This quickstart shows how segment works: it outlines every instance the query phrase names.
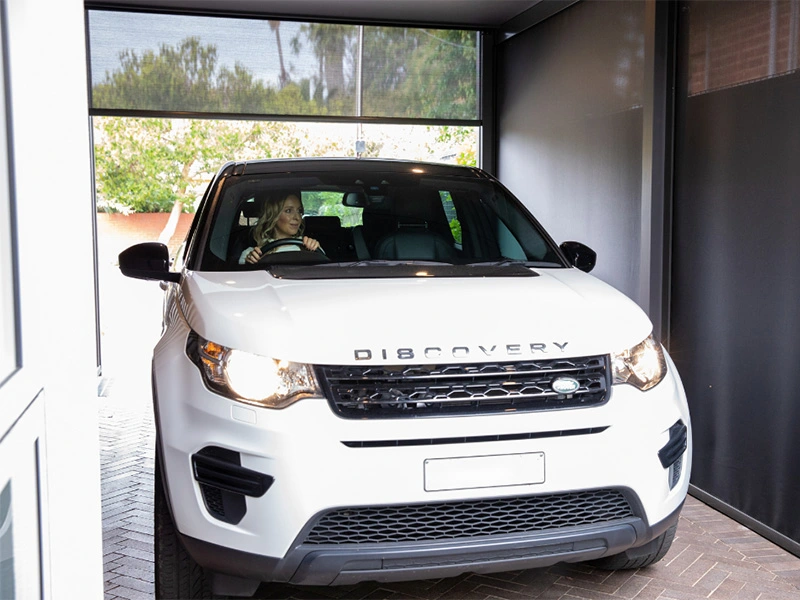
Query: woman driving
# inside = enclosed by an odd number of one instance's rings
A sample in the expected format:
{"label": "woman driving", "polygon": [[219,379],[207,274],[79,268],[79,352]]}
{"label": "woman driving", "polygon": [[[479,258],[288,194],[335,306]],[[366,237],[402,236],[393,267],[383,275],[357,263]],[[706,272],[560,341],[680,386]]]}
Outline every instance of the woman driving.
{"label": "woman driving", "polygon": [[299,192],[277,192],[269,197],[265,203],[264,212],[253,229],[251,237],[255,245],[244,249],[239,258],[239,264],[256,264],[264,254],[261,249],[265,244],[284,239],[293,239],[302,240],[302,248],[298,245],[282,245],[269,250],[268,254],[278,252],[304,249],[310,251],[317,251],[320,247],[319,241],[302,235],[305,226],[303,220],[304,211]]}

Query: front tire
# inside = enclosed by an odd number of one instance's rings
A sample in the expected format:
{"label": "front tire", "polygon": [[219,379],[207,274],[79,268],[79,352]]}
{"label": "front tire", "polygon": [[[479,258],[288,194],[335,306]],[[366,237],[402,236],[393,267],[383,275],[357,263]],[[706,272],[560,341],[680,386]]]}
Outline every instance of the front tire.
{"label": "front tire", "polygon": [[160,459],[160,452],[156,443],[154,499],[154,529],[155,599],[160,600],[199,599],[209,599],[213,598],[209,579],[201,566],[196,563],[184,548],[178,536],[170,511],[162,479]]}
{"label": "front tire", "polygon": [[649,566],[661,560],[669,550],[676,534],[677,524],[670,527],[662,534],[641,548],[633,548],[618,554],[586,562],[590,566],[606,570],[620,570],[641,568]]}

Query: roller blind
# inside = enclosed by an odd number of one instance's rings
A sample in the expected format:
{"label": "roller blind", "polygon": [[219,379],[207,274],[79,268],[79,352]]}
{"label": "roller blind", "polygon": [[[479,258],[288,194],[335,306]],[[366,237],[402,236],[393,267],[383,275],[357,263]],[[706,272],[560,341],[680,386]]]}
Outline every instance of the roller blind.
{"label": "roller blind", "polygon": [[478,97],[478,35],[477,31],[370,26],[102,10],[88,10],[91,108],[95,115],[114,112],[202,113],[312,117],[388,118],[479,122]]}

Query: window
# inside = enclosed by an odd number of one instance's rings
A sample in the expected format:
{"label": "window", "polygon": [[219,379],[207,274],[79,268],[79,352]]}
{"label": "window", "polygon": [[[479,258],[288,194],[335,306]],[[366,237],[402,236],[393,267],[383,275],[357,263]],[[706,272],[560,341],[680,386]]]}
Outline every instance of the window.
{"label": "window", "polygon": [[461,227],[450,191],[440,191],[443,208],[447,217],[451,232],[453,236],[455,244],[460,248],[462,241],[462,236]]}
{"label": "window", "polygon": [[689,96],[756,81],[793,72],[800,68],[800,4],[795,0],[775,0],[771,2],[755,1],[723,2],[690,2],[689,53]]}
{"label": "window", "polygon": [[343,192],[322,191],[322,192],[308,191],[302,193],[302,200],[306,217],[335,217],[339,219],[342,227],[351,228],[362,225],[362,216],[363,208],[357,207],[347,207],[343,205]]}
{"label": "window", "polygon": [[88,30],[90,54],[91,106],[94,114],[111,111],[142,111],[220,114],[339,117],[395,118],[445,121],[478,121],[478,79],[479,35],[477,31],[386,27],[104,10],[88,10]]}

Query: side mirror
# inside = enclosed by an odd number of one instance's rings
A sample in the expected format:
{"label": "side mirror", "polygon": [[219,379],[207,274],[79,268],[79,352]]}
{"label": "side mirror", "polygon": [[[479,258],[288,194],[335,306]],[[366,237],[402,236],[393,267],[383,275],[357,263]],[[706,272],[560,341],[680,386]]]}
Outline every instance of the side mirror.
{"label": "side mirror", "polygon": [[559,247],[566,257],[571,265],[587,273],[593,269],[596,263],[596,253],[589,247],[579,242],[571,241],[567,241],[562,243]]}
{"label": "side mirror", "polygon": [[169,281],[178,283],[181,277],[180,273],[169,270],[170,262],[168,249],[166,245],[155,242],[145,242],[130,247],[119,254],[119,267],[123,275],[146,280]]}

